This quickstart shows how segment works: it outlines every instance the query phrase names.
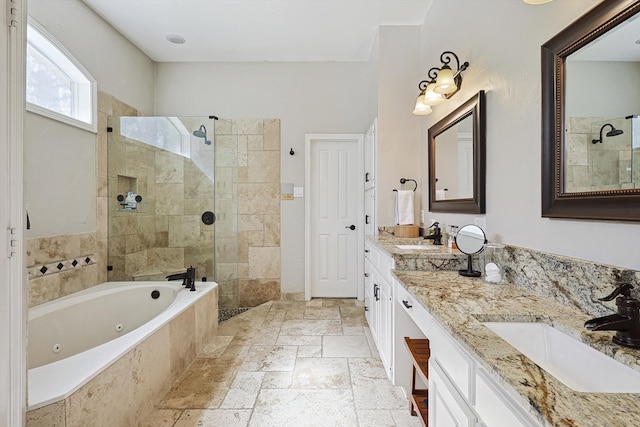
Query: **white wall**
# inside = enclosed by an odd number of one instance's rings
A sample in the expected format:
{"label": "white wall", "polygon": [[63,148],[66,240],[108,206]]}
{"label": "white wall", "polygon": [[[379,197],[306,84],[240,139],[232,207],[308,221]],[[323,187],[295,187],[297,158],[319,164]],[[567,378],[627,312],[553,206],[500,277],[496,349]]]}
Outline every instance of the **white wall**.
{"label": "white wall", "polygon": [[[96,134],[29,112],[25,116],[25,202],[28,208],[32,227],[25,235],[29,238],[96,231]],[[77,59],[97,81],[98,90],[108,93],[140,110],[153,113],[155,64],[112,27],[100,18],[80,0],[28,0],[28,12]]]}
{"label": "white wall", "polygon": [[[368,107],[361,105],[368,100],[372,67],[367,63],[162,63],[157,66],[157,115],[215,115],[221,118],[277,118],[281,120],[281,182],[304,186],[305,133],[364,133],[372,120]],[[286,292],[304,292],[304,199],[298,198],[291,201],[281,201],[281,250],[282,262],[281,291]],[[294,156],[288,155],[291,148],[296,152]]]}
{"label": "white wall", "polygon": [[[538,6],[528,5],[520,1],[478,0],[436,0],[422,27],[422,53],[423,69],[437,65],[442,50],[452,50],[471,65],[465,73],[462,90],[450,100],[434,109],[434,114],[424,119],[421,139],[426,142],[426,132],[429,127],[481,89],[487,90],[487,229],[489,239],[548,252],[629,268],[640,269],[637,243],[640,239],[640,223],[628,223],[550,219],[541,217],[541,99],[540,46],[562,29],[599,2],[595,0],[562,0]],[[436,218],[446,224],[462,225],[473,222],[474,217],[470,215],[440,214],[432,213],[430,217]],[[422,180],[427,181],[427,152],[422,148]],[[427,188],[425,184],[423,194],[426,206]],[[456,16],[454,25],[449,16]],[[441,35],[446,33],[446,42]]]}
{"label": "white wall", "polygon": [[98,90],[105,92],[147,114],[154,114],[154,73],[155,63],[80,0],[28,0],[28,13],[64,45],[98,82]]}
{"label": "white wall", "polygon": [[[640,114],[640,86],[637,82],[640,71],[640,63],[632,62],[579,61],[570,61],[566,63],[567,80],[565,105],[566,111],[566,117],[596,117],[619,118]],[[602,80],[606,76],[606,83]]]}
{"label": "white wall", "polygon": [[[421,79],[420,71],[420,26],[382,26],[379,30],[378,77],[378,150],[376,187],[378,206],[378,226],[395,225],[394,211],[395,195],[392,189],[401,189],[400,178],[414,179],[420,184],[420,142],[419,137],[420,119],[412,114],[416,99],[419,93],[418,84]],[[415,223],[419,224],[420,193],[418,189],[415,194]],[[404,189],[411,189],[413,184],[409,182]]]}

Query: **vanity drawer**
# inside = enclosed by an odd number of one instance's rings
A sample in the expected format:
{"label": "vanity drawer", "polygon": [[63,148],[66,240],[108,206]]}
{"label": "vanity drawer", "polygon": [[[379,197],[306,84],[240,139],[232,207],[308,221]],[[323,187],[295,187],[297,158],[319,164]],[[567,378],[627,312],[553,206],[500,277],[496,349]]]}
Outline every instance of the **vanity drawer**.
{"label": "vanity drawer", "polygon": [[413,321],[426,336],[429,336],[429,330],[432,319],[424,307],[395,279],[394,280],[396,289],[397,301],[404,311],[407,312],[410,317]]}
{"label": "vanity drawer", "polygon": [[478,367],[476,374],[476,395],[475,410],[486,427],[539,427],[540,425],[516,402],[489,377],[487,372],[482,367]]}
{"label": "vanity drawer", "polygon": [[475,363],[470,357],[465,350],[460,347],[447,333],[434,323],[429,332],[428,336],[432,350],[432,358],[435,358],[443,369],[448,377],[455,385],[462,395],[472,404],[474,403],[475,387]]}

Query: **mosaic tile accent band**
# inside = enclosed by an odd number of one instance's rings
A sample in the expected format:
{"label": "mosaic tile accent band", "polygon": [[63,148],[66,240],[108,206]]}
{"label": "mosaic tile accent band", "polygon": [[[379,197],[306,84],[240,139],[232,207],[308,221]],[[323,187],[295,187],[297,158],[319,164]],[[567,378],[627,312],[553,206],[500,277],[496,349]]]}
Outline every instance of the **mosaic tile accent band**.
{"label": "mosaic tile accent band", "polygon": [[89,255],[85,255],[75,258],[53,262],[48,264],[32,266],[28,268],[28,278],[31,279],[59,273],[92,265],[96,263],[96,257],[94,253]]}

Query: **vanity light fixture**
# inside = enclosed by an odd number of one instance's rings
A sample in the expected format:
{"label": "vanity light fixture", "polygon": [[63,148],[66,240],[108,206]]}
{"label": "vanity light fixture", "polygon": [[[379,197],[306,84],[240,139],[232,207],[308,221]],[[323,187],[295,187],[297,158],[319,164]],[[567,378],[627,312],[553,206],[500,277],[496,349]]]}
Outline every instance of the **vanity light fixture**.
{"label": "vanity light fixture", "polygon": [[[450,51],[446,51],[441,54],[440,59],[443,65],[439,68],[435,67],[428,70],[428,76],[429,80],[424,80],[420,82],[418,86],[421,91],[416,101],[413,113],[415,115],[426,115],[432,112],[431,106],[437,105],[452,97],[460,88],[462,81],[462,72],[468,68],[469,63],[465,62],[461,64],[457,55]],[[455,59],[455,73],[450,65]]]}

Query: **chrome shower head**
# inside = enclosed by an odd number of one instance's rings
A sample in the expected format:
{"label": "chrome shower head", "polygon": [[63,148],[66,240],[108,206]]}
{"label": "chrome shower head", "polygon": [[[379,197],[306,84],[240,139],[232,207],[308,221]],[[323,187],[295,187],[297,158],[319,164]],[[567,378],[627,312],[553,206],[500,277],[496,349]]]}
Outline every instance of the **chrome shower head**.
{"label": "chrome shower head", "polygon": [[603,133],[604,128],[608,126],[612,129],[604,135],[607,137],[611,137],[623,134],[624,132],[623,130],[617,129],[612,125],[608,123],[601,127],[599,134],[599,139],[593,139],[592,142],[594,144],[603,142],[603,136],[602,131]]}
{"label": "chrome shower head", "polygon": [[207,139],[207,133],[206,128],[204,125],[200,125],[199,129],[194,131],[193,135],[199,138],[203,138],[205,140],[205,144],[207,145],[211,145],[211,141]]}

